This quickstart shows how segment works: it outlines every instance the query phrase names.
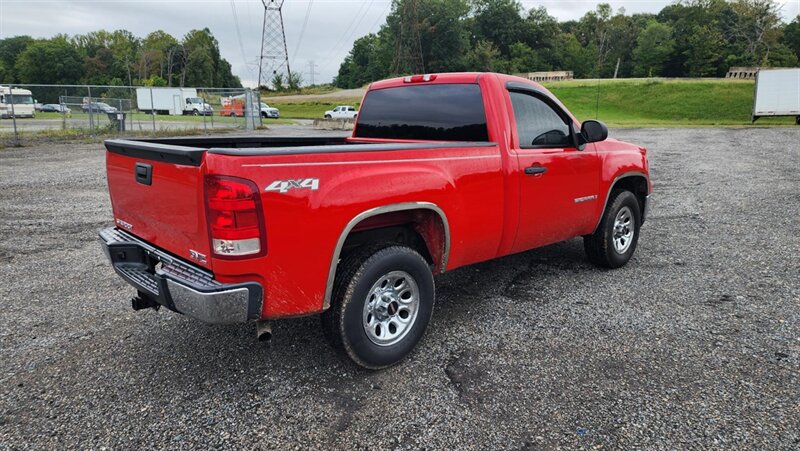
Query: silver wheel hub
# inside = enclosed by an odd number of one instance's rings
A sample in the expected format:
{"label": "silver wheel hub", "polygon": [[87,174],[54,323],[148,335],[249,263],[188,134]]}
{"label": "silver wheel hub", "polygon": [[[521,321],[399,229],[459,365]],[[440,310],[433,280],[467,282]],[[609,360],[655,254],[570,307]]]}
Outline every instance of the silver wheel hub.
{"label": "silver wheel hub", "polygon": [[365,332],[370,341],[380,346],[390,346],[402,340],[412,328],[416,320],[419,307],[420,297],[419,287],[413,277],[403,271],[392,271],[378,278],[369,290],[363,311],[362,319]]}
{"label": "silver wheel hub", "polygon": [[635,225],[631,209],[627,206],[620,209],[615,218],[612,239],[615,251],[620,254],[624,254],[631,246],[635,229]]}

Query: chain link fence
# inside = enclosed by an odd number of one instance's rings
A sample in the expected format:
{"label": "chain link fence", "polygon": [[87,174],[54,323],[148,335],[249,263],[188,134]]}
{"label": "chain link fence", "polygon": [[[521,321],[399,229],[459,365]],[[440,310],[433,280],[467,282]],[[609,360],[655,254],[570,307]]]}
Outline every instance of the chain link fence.
{"label": "chain link fence", "polygon": [[0,141],[20,146],[27,137],[45,136],[50,137],[156,135],[209,133],[227,130],[253,130],[261,127],[268,112],[262,108],[259,91],[242,88],[238,89],[79,85],[14,84],[0,87]]}

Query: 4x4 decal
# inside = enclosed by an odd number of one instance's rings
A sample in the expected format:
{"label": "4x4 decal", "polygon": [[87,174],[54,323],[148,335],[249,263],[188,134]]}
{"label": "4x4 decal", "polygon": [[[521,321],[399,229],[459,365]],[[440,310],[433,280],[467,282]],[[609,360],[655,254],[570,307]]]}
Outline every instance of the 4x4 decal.
{"label": "4x4 decal", "polygon": [[281,193],[285,193],[292,189],[305,189],[318,190],[319,186],[319,179],[313,178],[305,178],[307,179],[287,180],[277,180],[273,182],[265,188],[265,191],[277,191]]}

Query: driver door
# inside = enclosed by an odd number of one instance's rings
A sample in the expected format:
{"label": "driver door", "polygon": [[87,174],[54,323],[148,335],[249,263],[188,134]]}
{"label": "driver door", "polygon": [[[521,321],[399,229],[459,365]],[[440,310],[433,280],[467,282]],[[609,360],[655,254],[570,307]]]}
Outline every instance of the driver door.
{"label": "driver door", "polygon": [[593,145],[589,144],[582,150],[576,149],[572,133],[571,118],[546,95],[533,91],[509,91],[517,129],[517,140],[513,147],[517,155],[518,164],[516,174],[520,184],[520,202],[518,231],[513,247],[513,252],[519,252],[572,238],[585,229],[592,218],[597,207],[600,172],[600,162]]}

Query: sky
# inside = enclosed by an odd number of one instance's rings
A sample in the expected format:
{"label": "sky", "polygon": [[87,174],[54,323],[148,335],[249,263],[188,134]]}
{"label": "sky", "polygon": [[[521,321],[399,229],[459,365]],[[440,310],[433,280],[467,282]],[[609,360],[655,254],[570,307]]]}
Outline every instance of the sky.
{"label": "sky", "polygon": [[[229,61],[244,85],[252,87],[257,84],[263,13],[262,0],[66,0],[56,1],[34,0],[0,0],[0,39],[23,34],[45,38],[61,33],[72,35],[103,29],[110,30],[125,29],[140,37],[160,28],[179,39],[191,29],[209,28],[219,42],[222,56]],[[314,83],[330,82],[356,39],[369,33],[378,31],[390,9],[391,0],[284,0],[283,14],[291,71],[301,71],[306,84],[311,81],[312,61],[314,65]],[[525,10],[544,5],[550,14],[562,21],[578,19],[597,5],[598,1],[576,0],[522,1]],[[607,0],[615,11],[624,6],[627,14],[646,12],[656,13],[672,1],[668,0]],[[800,14],[800,0],[781,0],[783,18],[788,21]]]}

